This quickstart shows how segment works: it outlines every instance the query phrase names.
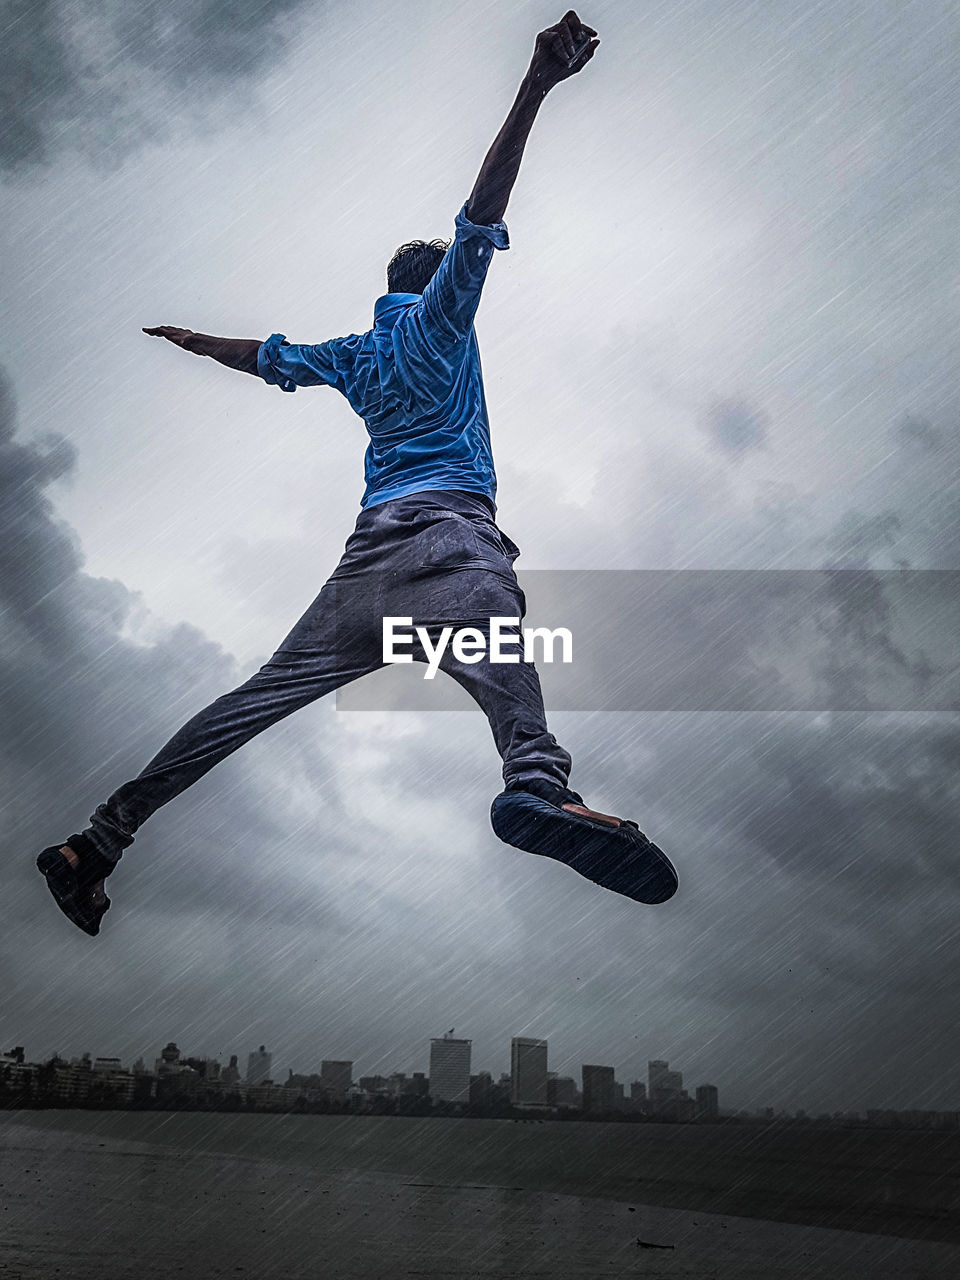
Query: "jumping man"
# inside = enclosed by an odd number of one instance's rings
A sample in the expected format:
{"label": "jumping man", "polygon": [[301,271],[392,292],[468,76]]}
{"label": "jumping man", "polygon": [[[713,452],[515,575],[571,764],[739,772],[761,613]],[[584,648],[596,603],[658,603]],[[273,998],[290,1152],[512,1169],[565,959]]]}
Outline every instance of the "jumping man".
{"label": "jumping man", "polygon": [[[502,762],[505,790],[494,800],[490,817],[497,836],[516,847],[557,859],[604,887],[642,902],[663,902],[675,892],[678,879],[667,857],[629,821],[592,811],[567,785],[572,759],[547,729],[538,675],[532,662],[490,662],[490,618],[524,618],[525,601],[513,568],[519,549],[496,525],[496,480],[473,320],[493,251],[510,247],[504,216],[531,127],[548,92],[586,67],[600,42],[571,9],[560,22],[538,34],[531,63],[507,118],[484,161],[471,194],[456,218],[453,242],[414,242],[400,246],[387,267],[387,293],[376,300],[372,329],[313,345],[293,345],[277,332],[265,341],[219,338],[165,325],[143,331],[288,391],[324,384],[335,387],[364,421],[369,436],[361,512],[336,571],[269,661],[245,683],[216,700],[182,727],[141,772],[96,809],[85,831],[43,851],[36,860],[59,907],[77,927],[94,936],[110,903],[103,885],[144,821],[252,737],[321,696],[383,666],[383,618],[411,617],[435,650],[442,626],[475,627],[487,643],[481,661],[464,662],[447,646],[439,666],[466,688],[487,715]],[[421,642],[410,650],[418,661],[428,660]]]}

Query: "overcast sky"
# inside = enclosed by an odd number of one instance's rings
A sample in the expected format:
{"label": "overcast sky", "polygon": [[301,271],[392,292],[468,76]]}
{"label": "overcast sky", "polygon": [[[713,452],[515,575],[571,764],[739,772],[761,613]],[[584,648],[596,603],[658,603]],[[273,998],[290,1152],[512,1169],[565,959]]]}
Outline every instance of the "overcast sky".
{"label": "overcast sky", "polygon": [[[668,905],[644,909],[495,839],[486,817],[501,765],[480,712],[338,712],[329,698],[273,728],[150,819],[109,883],[114,904],[94,942],[56,913],[32,860],[75,829],[189,717],[265,661],[333,569],[359,510],[365,432],[344,401],[326,387],[288,394],[142,335],[141,325],[172,324],[224,335],[312,342],[368,328],[393,248],[412,237],[447,236],[524,72],[536,32],[562,15],[547,3],[393,4],[183,0],[82,10],[62,0],[14,0],[3,36],[0,231],[3,387],[0,426],[3,845],[8,911],[0,939],[0,1049],[152,1057],[172,1038],[187,1052],[242,1056],[264,1042],[280,1070],[316,1071],[322,1058],[353,1058],[357,1074],[426,1069],[429,1039],[451,1028],[474,1041],[474,1069],[507,1070],[511,1035],[546,1037],[554,1071],[606,1062],[627,1083],[666,1057],[690,1085],[716,1083],[723,1105],[826,1109],[914,1105],[957,1109],[958,718],[952,713],[554,713],[550,727],[575,758],[571,783],[596,807],[634,817],[675,859],[682,888]],[[960,422],[957,380],[958,11],[950,0],[818,3],[594,0],[579,12],[603,40],[590,66],[545,102],[507,212],[512,248],[494,258],[477,321],[500,485],[498,522],[524,549],[518,569],[960,568]]]}

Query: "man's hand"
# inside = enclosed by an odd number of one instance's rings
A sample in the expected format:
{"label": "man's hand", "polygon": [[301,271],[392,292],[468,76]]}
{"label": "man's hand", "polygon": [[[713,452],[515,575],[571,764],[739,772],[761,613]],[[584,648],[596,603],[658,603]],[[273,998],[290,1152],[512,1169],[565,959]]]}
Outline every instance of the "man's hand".
{"label": "man's hand", "polygon": [[163,338],[182,348],[187,349],[186,340],[194,335],[192,330],[169,326],[160,326],[151,328],[143,328],[142,333]]}
{"label": "man's hand", "polygon": [[582,23],[575,11],[571,10],[557,23],[538,34],[528,76],[541,93],[545,94],[557,84],[580,71],[592,57],[599,44],[596,31]]}

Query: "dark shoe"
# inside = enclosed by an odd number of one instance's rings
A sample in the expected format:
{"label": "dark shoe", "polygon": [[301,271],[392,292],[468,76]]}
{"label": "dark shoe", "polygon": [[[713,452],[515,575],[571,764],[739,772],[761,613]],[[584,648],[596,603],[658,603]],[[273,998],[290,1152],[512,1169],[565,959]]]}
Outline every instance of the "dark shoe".
{"label": "dark shoe", "polygon": [[37,858],[37,866],[46,879],[47,885],[61,911],[79,928],[92,937],[98,935],[102,918],[111,903],[103,889],[103,881],[116,865],[106,859],[82,836],[71,836],[64,843],[78,856],[79,864],[75,869],[60,851],[63,845],[53,846],[44,849]]}
{"label": "dark shoe", "polygon": [[493,801],[490,820],[497,836],[512,846],[561,861],[600,886],[646,904],[662,903],[672,897],[678,886],[677,873],[663,851],[649,841],[634,822],[598,813],[583,806],[581,798],[558,786],[552,789],[551,798],[545,798],[545,789],[552,784],[543,783],[534,794],[531,784],[506,790]]}

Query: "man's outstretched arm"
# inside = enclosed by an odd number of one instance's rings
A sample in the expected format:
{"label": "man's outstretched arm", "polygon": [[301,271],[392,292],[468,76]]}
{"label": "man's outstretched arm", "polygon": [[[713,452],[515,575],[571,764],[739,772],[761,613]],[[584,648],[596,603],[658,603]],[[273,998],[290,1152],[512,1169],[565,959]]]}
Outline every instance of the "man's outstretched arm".
{"label": "man's outstretched arm", "polygon": [[488,152],[466,206],[466,216],[477,225],[489,225],[502,220],[518,173],[525,145],[540,106],[546,95],[555,85],[580,71],[592,57],[599,43],[596,31],[582,23],[572,9],[555,25],[538,34],[532,59],[517,96],[504,124]]}
{"label": "man's outstretched arm", "polygon": [[261,344],[259,340],[221,338],[171,326],[159,326],[142,330],[146,334],[163,338],[192,353],[210,357],[230,368],[255,375],[258,375],[257,358]]}

